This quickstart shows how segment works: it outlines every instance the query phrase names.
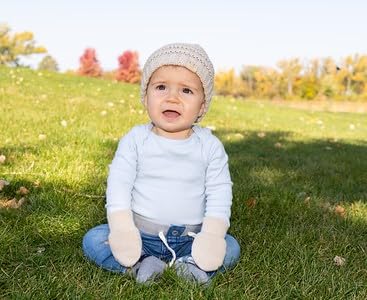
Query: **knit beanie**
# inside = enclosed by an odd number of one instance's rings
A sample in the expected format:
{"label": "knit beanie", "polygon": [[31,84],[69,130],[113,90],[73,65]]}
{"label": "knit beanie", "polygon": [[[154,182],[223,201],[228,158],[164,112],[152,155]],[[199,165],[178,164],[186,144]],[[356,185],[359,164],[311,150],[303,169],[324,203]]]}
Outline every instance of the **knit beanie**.
{"label": "knit beanie", "polygon": [[204,114],[198,118],[197,122],[200,121],[208,110],[213,93],[214,79],[214,68],[207,54],[201,46],[196,44],[180,43],[175,43],[173,44],[169,44],[162,47],[155,51],[147,60],[143,68],[141,83],[141,100],[144,104],[144,99],[151,76],[159,67],[169,65],[180,66],[184,67],[196,74],[200,79],[203,87],[205,98]]}

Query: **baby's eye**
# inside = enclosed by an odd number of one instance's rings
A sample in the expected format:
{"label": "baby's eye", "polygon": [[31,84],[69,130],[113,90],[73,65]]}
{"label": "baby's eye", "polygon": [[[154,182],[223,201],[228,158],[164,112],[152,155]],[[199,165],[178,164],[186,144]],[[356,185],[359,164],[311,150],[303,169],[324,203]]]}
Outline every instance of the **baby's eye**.
{"label": "baby's eye", "polygon": [[184,88],[183,91],[184,93],[193,94],[192,90],[191,90],[188,88]]}
{"label": "baby's eye", "polygon": [[156,89],[161,90],[165,90],[165,85],[161,84],[157,86]]}

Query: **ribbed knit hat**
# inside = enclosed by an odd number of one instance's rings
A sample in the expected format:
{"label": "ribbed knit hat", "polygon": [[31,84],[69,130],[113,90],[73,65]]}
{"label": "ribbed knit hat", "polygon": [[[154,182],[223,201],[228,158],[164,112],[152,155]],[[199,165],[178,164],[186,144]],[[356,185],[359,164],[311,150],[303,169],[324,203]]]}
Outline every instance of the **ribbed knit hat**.
{"label": "ribbed knit hat", "polygon": [[149,81],[152,75],[159,67],[169,65],[182,66],[197,74],[201,81],[203,86],[205,98],[205,106],[203,115],[199,117],[198,122],[200,121],[208,110],[213,93],[214,77],[214,68],[207,54],[202,47],[196,44],[179,43],[169,44],[162,47],[155,51],[147,60],[143,68],[141,83],[141,100],[143,104]]}

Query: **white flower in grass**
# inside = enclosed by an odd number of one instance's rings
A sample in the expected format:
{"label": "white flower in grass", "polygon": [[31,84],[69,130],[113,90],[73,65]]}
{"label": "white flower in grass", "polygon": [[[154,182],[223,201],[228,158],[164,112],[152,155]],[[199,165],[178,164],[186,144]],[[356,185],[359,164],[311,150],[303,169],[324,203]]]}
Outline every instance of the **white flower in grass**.
{"label": "white flower in grass", "polygon": [[67,121],[66,120],[62,120],[61,122],[61,126],[66,127],[67,127]]}
{"label": "white flower in grass", "polygon": [[125,102],[125,100],[123,99],[119,101],[121,102],[119,103],[124,104]]}
{"label": "white flower in grass", "polygon": [[114,103],[113,102],[109,102],[106,104],[110,107],[113,107],[114,105]]}
{"label": "white flower in grass", "polygon": [[138,112],[141,116],[144,112],[143,110],[139,110]]}
{"label": "white flower in grass", "polygon": [[355,125],[353,124],[349,124],[349,129],[351,130],[355,130]]}
{"label": "white flower in grass", "polygon": [[3,164],[6,160],[6,156],[4,155],[0,155],[0,164]]}
{"label": "white flower in grass", "polygon": [[315,122],[319,125],[323,125],[323,121],[322,120],[318,120]]}
{"label": "white flower in grass", "polygon": [[47,136],[44,134],[39,134],[39,138],[38,136],[39,140],[45,140]]}
{"label": "white flower in grass", "polygon": [[103,110],[103,112],[102,110],[100,114],[102,115],[100,116],[106,116],[107,115],[107,111]]}

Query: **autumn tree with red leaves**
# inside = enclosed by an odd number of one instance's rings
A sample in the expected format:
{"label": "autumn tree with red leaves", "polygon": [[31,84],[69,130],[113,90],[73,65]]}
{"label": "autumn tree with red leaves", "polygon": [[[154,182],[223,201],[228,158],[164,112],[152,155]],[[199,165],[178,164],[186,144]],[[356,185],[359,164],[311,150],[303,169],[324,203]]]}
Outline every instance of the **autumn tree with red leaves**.
{"label": "autumn tree with red leaves", "polygon": [[80,58],[80,66],[78,70],[78,74],[80,75],[92,77],[100,77],[102,74],[102,70],[100,66],[99,62],[96,57],[96,53],[95,49],[91,48],[87,48],[84,53]]}
{"label": "autumn tree with red leaves", "polygon": [[129,51],[125,51],[122,55],[118,57],[119,66],[117,70],[116,71],[116,80],[131,83],[137,83],[139,82],[141,77],[141,73],[139,65],[138,53],[135,51],[131,51],[127,50]]}

